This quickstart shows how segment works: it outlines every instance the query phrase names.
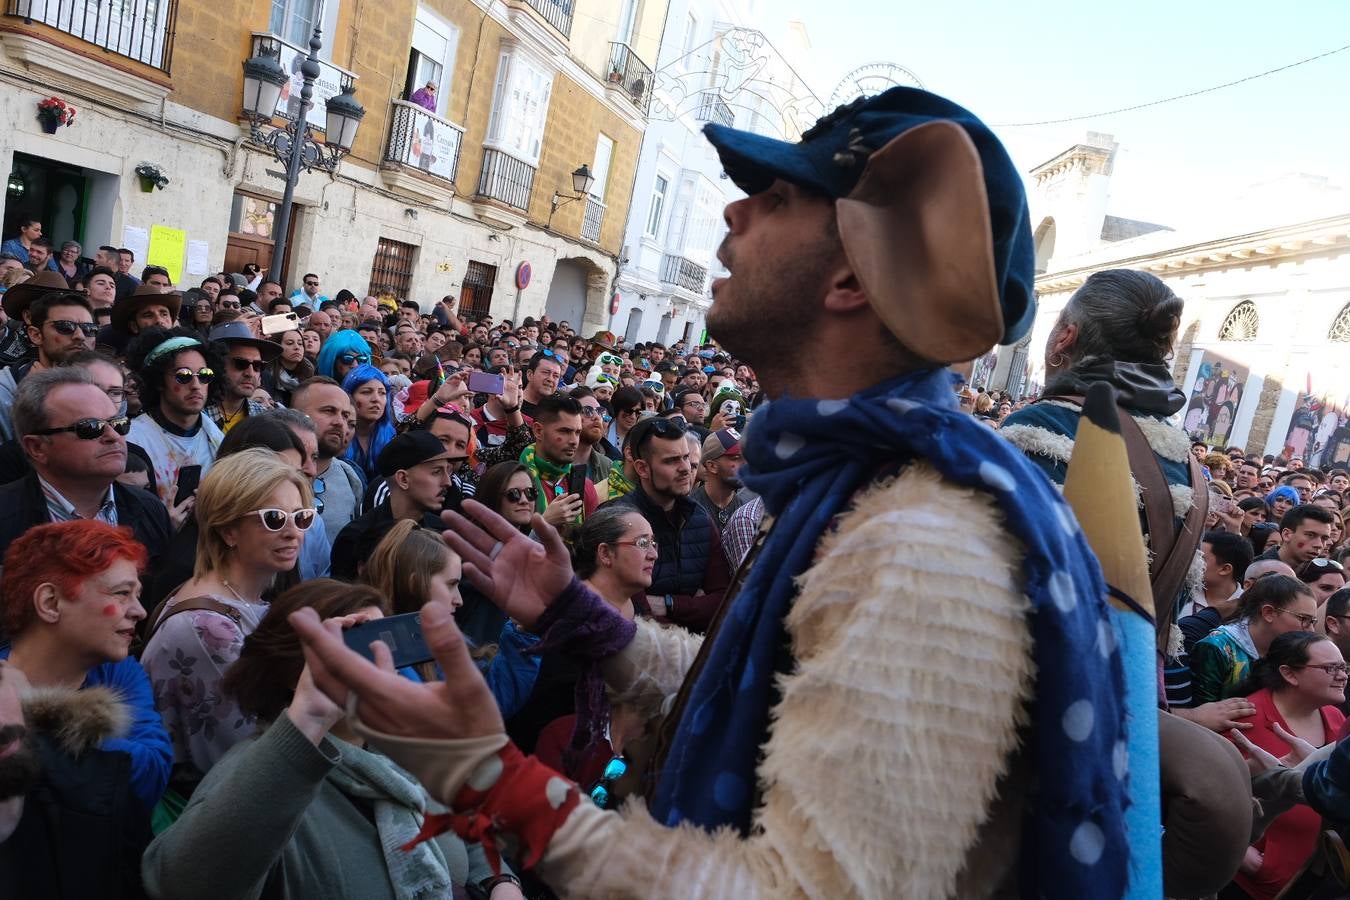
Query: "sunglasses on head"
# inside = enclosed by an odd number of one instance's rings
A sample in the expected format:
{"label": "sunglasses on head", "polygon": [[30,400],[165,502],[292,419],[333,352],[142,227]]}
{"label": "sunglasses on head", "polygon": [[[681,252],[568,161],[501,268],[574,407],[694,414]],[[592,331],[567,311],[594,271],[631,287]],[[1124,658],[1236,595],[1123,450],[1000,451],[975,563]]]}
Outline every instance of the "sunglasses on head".
{"label": "sunglasses on head", "polygon": [[545,358],[557,360],[561,357],[551,348],[544,348],[538,351],[539,355]]}
{"label": "sunglasses on head", "polygon": [[75,334],[77,330],[85,337],[96,337],[100,329],[98,325],[94,323],[75,322],[70,320],[51,320],[45,323],[51,326],[59,334],[63,336],[70,336]]}
{"label": "sunglasses on head", "polygon": [[525,488],[513,488],[506,490],[505,495],[506,499],[512,503],[518,503],[524,498],[532,502],[536,501],[539,495],[538,490],[533,486]]}
{"label": "sunglasses on head", "polygon": [[33,431],[33,435],[47,436],[65,433],[73,433],[79,440],[94,440],[101,437],[105,427],[110,427],[119,435],[128,435],[131,422],[128,416],[117,416],[106,419],[89,418],[81,419],[68,426],[47,428]]}
{"label": "sunglasses on head", "polygon": [[619,383],[619,378],[611,374],[602,372],[595,375],[595,380],[600,384],[607,384],[618,387]]}
{"label": "sunglasses on head", "polygon": [[345,365],[359,364],[364,365],[369,363],[370,359],[369,354],[361,353],[344,352],[337,355],[337,361]]}
{"label": "sunglasses on head", "polygon": [[622,366],[623,362],[622,358],[606,352],[600,354],[597,358],[597,363],[601,365],[615,365]]}
{"label": "sunglasses on head", "polygon": [[260,359],[256,360],[232,356],[229,359],[233,367],[237,370],[242,372],[251,369],[255,372],[262,372],[265,363]]}
{"label": "sunglasses on head", "polygon": [[264,528],[270,532],[280,532],[288,522],[293,522],[297,529],[305,531],[312,525],[317,514],[315,508],[303,508],[290,512],[277,508],[266,508],[253,511],[246,515],[257,515]]}
{"label": "sunglasses on head", "polygon": [[173,378],[179,385],[186,385],[190,384],[194,377],[203,385],[208,385],[212,383],[215,377],[215,372],[211,368],[203,367],[195,372],[187,367],[177,369],[173,374]]}

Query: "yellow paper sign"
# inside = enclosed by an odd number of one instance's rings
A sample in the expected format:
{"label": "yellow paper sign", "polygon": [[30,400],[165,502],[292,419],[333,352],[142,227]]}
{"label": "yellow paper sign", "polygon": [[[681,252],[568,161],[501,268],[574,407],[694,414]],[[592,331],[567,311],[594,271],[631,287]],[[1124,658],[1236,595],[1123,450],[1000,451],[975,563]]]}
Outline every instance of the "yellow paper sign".
{"label": "yellow paper sign", "polygon": [[168,271],[173,285],[177,285],[181,282],[186,255],[186,231],[155,225],[150,228],[149,248],[146,257],[146,265],[161,266]]}

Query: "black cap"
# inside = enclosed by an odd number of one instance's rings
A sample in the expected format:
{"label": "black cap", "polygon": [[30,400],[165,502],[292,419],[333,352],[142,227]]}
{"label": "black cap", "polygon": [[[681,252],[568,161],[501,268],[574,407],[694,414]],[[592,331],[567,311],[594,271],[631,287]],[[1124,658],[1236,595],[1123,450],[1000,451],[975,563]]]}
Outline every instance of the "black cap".
{"label": "black cap", "polygon": [[378,471],[386,478],[392,477],[394,473],[435,459],[448,458],[449,453],[438,438],[429,431],[419,430],[396,435],[380,453],[377,462]]}

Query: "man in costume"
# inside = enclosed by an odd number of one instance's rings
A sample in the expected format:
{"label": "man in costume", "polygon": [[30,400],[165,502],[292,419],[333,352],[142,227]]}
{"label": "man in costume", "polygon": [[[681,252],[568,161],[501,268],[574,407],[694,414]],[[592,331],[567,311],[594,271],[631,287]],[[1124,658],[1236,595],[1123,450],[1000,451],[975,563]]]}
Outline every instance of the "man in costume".
{"label": "man in costume", "polygon": [[[507,741],[486,685],[466,674],[472,663],[444,605],[424,606],[422,627],[448,678],[439,684],[400,683],[380,645],[375,667],[344,648],[338,635],[307,612],[294,617],[316,683],[351,710],[354,724],[455,810],[425,827],[506,840],[519,860],[565,897],[982,897],[1015,890],[1032,897],[1125,897],[1129,866],[1123,677],[1099,569],[1068,506],[1032,464],[990,429],[956,410],[948,365],[1024,335],[1034,317],[1032,237],[1020,177],[991,131],[969,112],[927,92],[899,87],[834,111],[793,145],[711,124],[706,130],[729,176],[749,195],[725,210],[730,232],[718,255],[731,274],[715,283],[709,333],[756,372],[771,401],[758,409],[744,437],[745,484],[764,498],[765,524],[706,639],[644,621],[626,622],[574,578],[559,537],[536,516],[537,544],[477,503],[446,519],[466,576],[545,642],[594,659],[613,697],[653,718],[670,703],[647,781],[648,801],[609,811]],[[596,692],[579,691],[577,747],[595,727]],[[808,339],[819,349],[809,367],[794,350]]]}

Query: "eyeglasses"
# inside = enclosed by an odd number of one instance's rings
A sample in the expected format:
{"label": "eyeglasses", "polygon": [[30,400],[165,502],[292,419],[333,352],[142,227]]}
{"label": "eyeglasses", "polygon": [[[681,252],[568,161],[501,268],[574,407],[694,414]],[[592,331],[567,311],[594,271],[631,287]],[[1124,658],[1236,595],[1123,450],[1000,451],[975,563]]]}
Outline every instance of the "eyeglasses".
{"label": "eyeglasses", "polygon": [[96,337],[101,327],[94,323],[75,322],[70,320],[52,320],[43,324],[50,325],[57,333],[63,336],[70,336],[75,334],[77,330],[85,337],[89,338]]}
{"label": "eyeglasses", "polygon": [[658,542],[654,537],[648,536],[644,536],[631,541],[615,541],[611,543],[615,545],[633,546],[644,552],[658,550]]}
{"label": "eyeglasses", "polygon": [[617,411],[616,415],[621,416],[631,416],[636,415],[640,412],[639,408],[633,407],[635,408],[622,409]]}
{"label": "eyeglasses", "polygon": [[178,384],[186,386],[191,383],[194,377],[203,385],[208,385],[212,383],[216,373],[210,368],[204,367],[194,372],[190,368],[184,367],[176,370],[173,374],[173,378]]}
{"label": "eyeglasses", "polygon": [[592,801],[599,807],[603,809],[610,808],[613,798],[610,789],[614,782],[626,775],[628,771],[628,762],[624,756],[620,755],[612,758],[606,765],[600,779],[590,791],[589,795]]}
{"label": "eyeglasses", "polygon": [[602,352],[597,358],[596,362],[600,365],[611,365],[622,366],[623,362],[622,358],[616,355],[606,352]]}
{"label": "eyeglasses", "polygon": [[41,429],[30,432],[35,435],[47,436],[65,433],[73,433],[79,440],[95,440],[101,437],[105,427],[110,427],[119,435],[125,436],[129,431],[131,422],[128,416],[117,416],[106,419],[89,418],[81,419],[68,426]]}
{"label": "eyeglasses", "polygon": [[109,388],[104,391],[107,396],[115,403],[121,403],[127,398],[128,391],[121,388]]}
{"label": "eyeglasses", "polygon": [[505,496],[509,503],[520,503],[523,498],[533,502],[538,499],[539,493],[535,487],[529,487],[527,488],[512,488],[505,491]]}
{"label": "eyeglasses", "polygon": [[357,364],[364,365],[369,363],[370,359],[369,354],[360,353],[345,352],[337,354],[336,360],[346,366],[347,365]]}
{"label": "eyeglasses", "polygon": [[1310,630],[1315,627],[1317,620],[1314,615],[1300,614],[1286,608],[1279,608],[1271,607],[1276,609],[1277,613],[1286,613],[1297,619],[1304,630]]}
{"label": "eyeglasses", "polygon": [[702,400],[685,400],[682,405],[685,406],[700,410],[707,410],[707,403]]}
{"label": "eyeglasses", "polygon": [[1344,663],[1332,664],[1306,664],[1296,668],[1313,668],[1320,669],[1326,673],[1329,677],[1346,676],[1350,673],[1350,664]]}
{"label": "eyeglasses", "polygon": [[306,286],[313,286],[317,287],[320,283],[316,281],[305,281],[304,284]]}
{"label": "eyeglasses", "polygon": [[252,369],[252,371],[261,373],[265,364],[261,359],[250,359],[232,356],[229,360],[233,367],[237,370],[243,372]]}
{"label": "eyeglasses", "polygon": [[223,299],[218,301],[218,306],[222,309],[231,309],[236,310],[241,309],[241,303],[237,300],[231,300]]}
{"label": "eyeglasses", "polygon": [[312,488],[314,496],[315,509],[318,514],[322,514],[324,510],[324,503],[322,496],[326,490],[326,484],[322,476],[316,476],[312,482]]}
{"label": "eyeglasses", "polygon": [[298,530],[304,531],[311,527],[317,514],[316,508],[303,508],[290,512],[277,508],[265,508],[250,512],[245,515],[257,515],[263,526],[268,532],[280,532],[288,522],[292,522]]}
{"label": "eyeglasses", "polygon": [[581,413],[584,418],[593,418],[602,416],[603,412],[602,408],[598,406],[589,406],[583,405],[581,408]]}

